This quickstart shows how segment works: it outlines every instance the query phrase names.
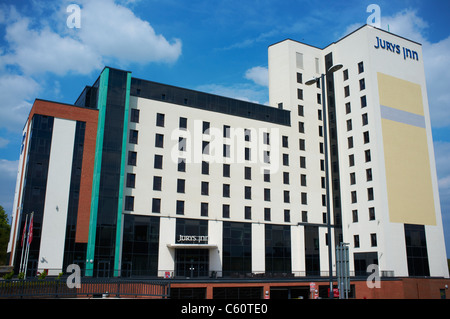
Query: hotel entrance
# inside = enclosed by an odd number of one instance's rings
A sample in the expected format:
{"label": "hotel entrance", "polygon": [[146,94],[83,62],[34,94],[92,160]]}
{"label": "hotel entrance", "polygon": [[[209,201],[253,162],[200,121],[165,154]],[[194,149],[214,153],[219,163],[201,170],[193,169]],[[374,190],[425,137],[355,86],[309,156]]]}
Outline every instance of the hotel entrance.
{"label": "hotel entrance", "polygon": [[205,277],[209,277],[209,249],[185,248],[176,248],[175,251],[175,277],[186,277],[190,278]]}

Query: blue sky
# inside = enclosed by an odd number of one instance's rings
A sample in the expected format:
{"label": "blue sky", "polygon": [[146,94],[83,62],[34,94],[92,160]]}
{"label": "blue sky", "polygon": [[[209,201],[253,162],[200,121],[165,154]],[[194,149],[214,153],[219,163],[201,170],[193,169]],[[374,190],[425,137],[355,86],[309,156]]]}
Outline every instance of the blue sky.
{"label": "blue sky", "polygon": [[[423,44],[424,57],[441,203],[448,257],[450,254],[450,109],[450,72],[444,72],[450,69],[450,2],[442,0],[399,0],[395,1],[331,0],[316,1],[308,0],[258,0],[248,1],[226,0],[110,0],[80,1],[0,0],[0,203],[10,215],[12,208],[22,129],[34,99],[38,98],[73,104],[85,85],[93,83],[105,65],[130,70],[135,77],[262,103],[268,103],[267,72],[267,47],[273,43],[289,38],[320,47],[324,47],[364,24],[370,14],[365,10],[369,4],[377,4],[381,10],[381,27]],[[66,9],[72,3],[80,6],[80,28],[67,28],[69,14]]]}

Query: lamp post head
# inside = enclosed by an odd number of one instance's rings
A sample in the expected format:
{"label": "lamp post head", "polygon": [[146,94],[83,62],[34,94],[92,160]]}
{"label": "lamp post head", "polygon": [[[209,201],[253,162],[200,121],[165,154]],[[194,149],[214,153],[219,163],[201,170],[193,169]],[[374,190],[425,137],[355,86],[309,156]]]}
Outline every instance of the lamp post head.
{"label": "lamp post head", "polygon": [[334,65],[328,69],[327,73],[332,73],[337,71],[341,69],[344,66],[341,64],[337,64],[335,65]]}
{"label": "lamp post head", "polygon": [[314,84],[318,82],[317,81],[320,79],[318,78],[313,78],[309,80],[305,82],[306,83],[304,84],[309,86]]}

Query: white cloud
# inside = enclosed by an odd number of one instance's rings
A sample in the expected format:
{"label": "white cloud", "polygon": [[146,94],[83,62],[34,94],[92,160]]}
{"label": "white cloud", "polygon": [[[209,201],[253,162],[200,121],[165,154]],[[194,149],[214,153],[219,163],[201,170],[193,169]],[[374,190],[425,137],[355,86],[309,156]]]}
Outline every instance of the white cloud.
{"label": "white cloud", "polygon": [[257,84],[263,86],[268,87],[269,85],[268,72],[268,68],[266,67],[256,66],[246,71],[245,76],[245,78],[251,80]]}

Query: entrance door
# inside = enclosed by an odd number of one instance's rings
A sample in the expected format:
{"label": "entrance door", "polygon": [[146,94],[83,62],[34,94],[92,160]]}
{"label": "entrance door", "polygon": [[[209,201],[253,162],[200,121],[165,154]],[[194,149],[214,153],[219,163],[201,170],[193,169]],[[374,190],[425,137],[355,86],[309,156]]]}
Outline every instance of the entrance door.
{"label": "entrance door", "polygon": [[175,254],[175,275],[181,277],[208,277],[209,273],[209,249],[176,249]]}

